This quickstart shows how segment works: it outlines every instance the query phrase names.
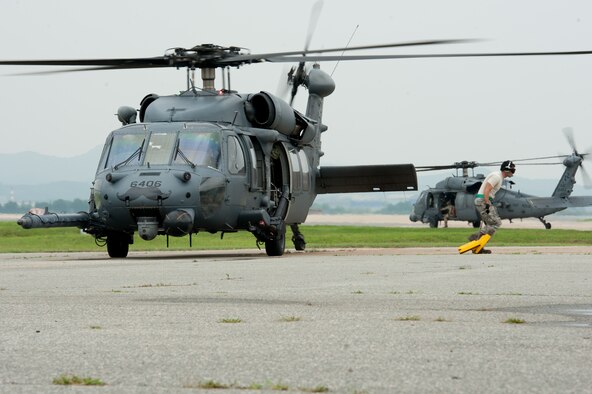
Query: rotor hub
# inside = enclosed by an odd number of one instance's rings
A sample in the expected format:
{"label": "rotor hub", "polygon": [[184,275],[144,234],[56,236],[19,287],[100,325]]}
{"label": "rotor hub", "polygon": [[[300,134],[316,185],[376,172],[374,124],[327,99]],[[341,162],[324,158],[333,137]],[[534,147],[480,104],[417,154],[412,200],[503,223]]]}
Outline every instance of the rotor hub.
{"label": "rotor hub", "polygon": [[[240,56],[249,54],[241,52],[242,48],[234,46],[224,47],[212,44],[201,44],[188,49],[179,47],[169,49],[165,53],[164,57],[168,62],[170,66],[196,68],[213,68],[230,66],[237,67],[245,63],[249,63],[250,61],[241,60]],[[237,60],[233,62],[221,62],[230,57],[237,57]]]}

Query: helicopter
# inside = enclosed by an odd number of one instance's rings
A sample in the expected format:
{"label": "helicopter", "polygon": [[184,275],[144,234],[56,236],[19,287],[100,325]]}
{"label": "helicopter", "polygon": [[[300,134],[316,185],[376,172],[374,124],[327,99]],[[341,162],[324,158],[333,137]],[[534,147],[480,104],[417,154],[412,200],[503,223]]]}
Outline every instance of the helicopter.
{"label": "helicopter", "polygon": [[[328,128],[322,121],[324,99],[334,92],[335,83],[330,75],[320,69],[320,63],[326,61],[513,56],[588,55],[591,51],[554,52],[345,55],[346,51],[463,43],[475,40],[429,40],[317,50],[309,50],[310,35],[303,50],[253,54],[241,47],[203,44],[188,48],[176,47],[166,51],[163,56],[139,58],[37,60],[0,60],[0,65],[74,67],[31,74],[151,68],[186,68],[187,88],[179,94],[162,96],[151,92],[141,100],[139,108],[121,106],[116,113],[122,126],[108,134],[90,191],[88,212],[68,213],[51,213],[47,209],[27,212],[17,222],[22,228],[76,227],[93,236],[98,245],[105,246],[111,258],[126,258],[136,233],[143,240],[152,241],[158,236],[174,237],[189,236],[190,247],[193,235],[203,231],[222,234],[246,230],[254,235],[257,247],[264,244],[267,256],[282,256],[286,247],[286,227],[290,227],[295,250],[305,250],[306,241],[300,230],[317,195],[335,193],[408,191],[417,190],[417,174],[413,164],[338,166],[321,166],[321,136]],[[292,88],[289,102],[268,92],[240,93],[230,87],[230,69],[264,62],[299,64],[288,72],[287,82]],[[293,101],[300,85],[309,90],[305,114],[293,109]],[[222,74],[223,86],[217,90],[215,83],[218,68]],[[196,87],[195,72],[199,68],[203,86]],[[314,62],[312,67],[306,68],[306,62]],[[343,52],[338,56],[325,53]]]}
{"label": "helicopter", "polygon": [[[437,183],[435,187],[422,191],[413,206],[409,219],[413,222],[427,223],[432,228],[437,228],[441,220],[466,221],[475,228],[479,228],[481,223],[480,216],[474,205],[475,195],[486,177],[482,174],[474,174],[474,168],[481,166],[499,166],[501,162],[480,163],[473,161],[461,161],[451,165],[416,167],[418,172],[451,169],[457,169],[456,175],[447,178]],[[501,219],[538,218],[547,230],[553,226],[544,217],[568,208],[592,206],[592,196],[571,196],[576,174],[580,168],[586,187],[592,184],[582,165],[586,153],[578,153],[576,148],[571,130],[566,128],[564,131],[573,150],[570,155],[551,156],[536,158],[511,160],[517,163],[535,160],[563,158],[562,163],[565,169],[550,197],[539,197],[512,190],[513,181],[505,179],[502,187],[496,194],[493,202]],[[521,165],[550,165],[560,163],[524,163]],[[467,174],[469,169],[473,171],[472,175]],[[462,175],[458,174],[458,170],[462,170]]]}

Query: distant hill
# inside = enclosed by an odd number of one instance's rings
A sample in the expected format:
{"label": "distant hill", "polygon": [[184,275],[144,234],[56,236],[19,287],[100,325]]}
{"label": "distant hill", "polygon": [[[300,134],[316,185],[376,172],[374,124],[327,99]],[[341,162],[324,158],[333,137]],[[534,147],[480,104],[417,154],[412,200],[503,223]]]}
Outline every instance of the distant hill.
{"label": "distant hill", "polygon": [[68,157],[57,157],[31,152],[24,152],[12,154],[0,154],[0,168],[10,170],[1,172],[0,183],[6,185],[23,185],[44,184],[63,181],[76,182],[92,181],[95,173],[100,155],[102,150],[102,146],[98,146],[87,152],[78,156]]}
{"label": "distant hill", "polygon": [[[0,205],[10,200],[12,196],[15,201],[53,201],[59,199],[69,200],[78,199],[86,200],[89,196],[102,146],[98,146],[82,155],[65,158],[46,155],[30,152],[25,152],[14,154],[0,154],[0,201]],[[366,193],[318,196],[315,205],[330,204],[347,210],[368,211],[390,210],[395,205],[402,203],[409,204],[415,202],[419,192],[398,192],[400,193]],[[514,190],[538,196],[550,196],[559,179],[527,179],[516,176]],[[438,173],[419,173],[418,178],[420,191],[433,186],[451,174],[445,171]],[[592,195],[592,190],[585,189],[577,184],[573,195]],[[399,209],[406,209],[404,204]]]}
{"label": "distant hill", "polygon": [[3,204],[12,199],[18,202],[51,202],[59,199],[68,200],[81,199],[86,201],[90,195],[90,190],[94,176],[91,176],[88,182],[71,182],[67,181],[61,182],[56,182],[34,185],[8,185],[0,184],[0,204]]}
{"label": "distant hill", "polygon": [[52,156],[31,152],[24,152],[13,154],[0,154],[0,203],[5,203],[12,198],[16,201],[51,201],[57,199],[71,200],[76,198],[87,199],[102,149],[102,146],[98,146],[84,154],[65,158]]}

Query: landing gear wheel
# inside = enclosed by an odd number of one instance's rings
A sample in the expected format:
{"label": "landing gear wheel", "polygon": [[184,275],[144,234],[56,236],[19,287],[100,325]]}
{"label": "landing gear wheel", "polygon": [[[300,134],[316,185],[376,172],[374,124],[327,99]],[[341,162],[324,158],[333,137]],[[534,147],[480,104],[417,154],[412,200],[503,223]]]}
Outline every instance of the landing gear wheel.
{"label": "landing gear wheel", "polygon": [[429,227],[432,228],[437,228],[439,223],[437,219],[435,219],[429,222]]}
{"label": "landing gear wheel", "polygon": [[545,217],[539,217],[539,219],[543,225],[544,225],[547,230],[551,229],[551,223],[547,222],[544,218]]}
{"label": "landing gear wheel", "polygon": [[293,243],[296,250],[299,251],[303,251],[305,250],[306,242],[303,234],[300,232],[298,224],[292,224],[290,225],[293,235],[291,239]]}
{"label": "landing gear wheel", "polygon": [[303,236],[299,235],[300,236],[294,236],[292,237],[292,241],[294,244],[296,250],[299,251],[304,251],[305,249],[306,244],[305,240]]}
{"label": "landing gear wheel", "polygon": [[278,256],[283,256],[285,249],[285,227],[283,224],[280,231],[278,232],[273,240],[267,241],[265,243],[265,248],[267,255],[271,257]]}
{"label": "landing gear wheel", "polygon": [[475,228],[480,228],[481,224],[481,222],[479,221],[473,221],[472,223],[472,227]]}
{"label": "landing gear wheel", "polygon": [[124,234],[114,233],[107,236],[107,249],[108,253],[111,258],[124,258],[128,256],[129,247],[128,236]]}

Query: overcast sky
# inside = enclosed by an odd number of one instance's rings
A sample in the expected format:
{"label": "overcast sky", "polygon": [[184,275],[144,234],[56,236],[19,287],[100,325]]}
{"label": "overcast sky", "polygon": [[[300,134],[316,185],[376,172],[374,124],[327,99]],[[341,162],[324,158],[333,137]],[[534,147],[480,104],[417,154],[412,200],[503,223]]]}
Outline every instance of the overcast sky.
{"label": "overcast sky", "polygon": [[[561,129],[571,125],[581,152],[592,147],[592,55],[555,57],[388,60],[341,62],[333,74],[337,89],[325,102],[324,122],[329,128],[323,137],[324,165],[404,163],[419,165],[446,164],[462,160],[491,161],[571,153]],[[248,48],[253,53],[303,49],[314,0],[302,0],[297,2],[228,0],[204,1],[111,1],[31,1],[3,0],[0,18],[1,56],[2,60],[161,56],[167,48],[207,43]],[[310,49],[344,47],[354,32],[351,46],[429,39],[475,38],[485,40],[474,43],[382,51],[372,53],[527,51],[592,50],[592,1],[495,0],[491,1],[464,0],[430,1],[367,0],[362,2],[325,0]],[[1,67],[0,82],[1,153],[31,151],[65,157],[81,154],[103,143],[108,133],[119,126],[114,114],[121,105],[139,106],[140,101],[147,93],[174,94],[186,87],[185,71],[172,69],[85,72],[37,76],[5,76],[35,68]],[[276,91],[287,64],[256,64],[232,70],[232,88],[241,92]],[[521,175],[544,178],[561,174],[562,166],[522,168]],[[301,88],[295,107],[304,113],[306,92]],[[331,74],[336,63],[325,63],[320,66]]]}

